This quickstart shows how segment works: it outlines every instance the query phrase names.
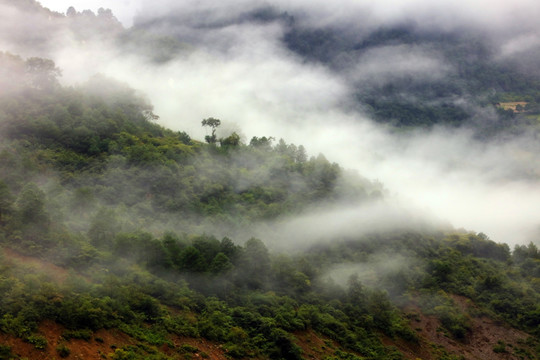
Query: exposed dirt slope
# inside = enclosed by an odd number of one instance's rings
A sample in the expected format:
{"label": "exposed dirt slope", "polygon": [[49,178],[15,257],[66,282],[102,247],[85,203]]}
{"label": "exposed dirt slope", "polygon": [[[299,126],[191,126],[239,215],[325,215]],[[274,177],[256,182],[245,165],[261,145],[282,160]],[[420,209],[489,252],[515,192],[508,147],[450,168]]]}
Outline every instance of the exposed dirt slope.
{"label": "exposed dirt slope", "polygon": [[[438,319],[434,316],[426,315],[421,312],[418,307],[412,306],[407,310],[412,314],[410,324],[411,328],[416,330],[421,339],[418,345],[386,340],[387,345],[395,345],[410,359],[435,360],[446,354],[469,360],[502,360],[535,359],[534,350],[527,343],[527,339],[531,336],[526,333],[515,329],[501,322],[496,321],[485,316],[470,317],[471,328],[464,339],[456,340],[444,331]],[[465,310],[473,306],[465,297],[453,296],[454,301]]]}
{"label": "exposed dirt slope", "polygon": [[303,353],[303,357],[306,359],[321,359],[333,355],[338,346],[335,342],[323,336],[318,334],[313,331],[305,331],[297,332],[293,335],[296,337],[296,344],[302,349]]}
{"label": "exposed dirt slope", "polygon": [[[58,345],[63,345],[69,349],[70,353],[67,359],[82,360],[101,360],[110,358],[115,351],[129,345],[137,345],[137,341],[129,336],[117,330],[107,330],[103,329],[96,331],[88,341],[79,339],[63,340],[62,335],[65,329],[60,325],[50,321],[44,321],[39,328],[39,334],[45,337],[47,342],[45,349],[36,349],[33,345],[22,340],[6,334],[0,334],[0,344],[11,346],[13,355],[32,360],[49,360],[61,358],[57,350]],[[203,358],[219,360],[230,360],[225,355],[224,349],[219,345],[204,339],[177,337],[171,339],[173,346],[164,345],[159,350],[175,359],[196,358]]]}

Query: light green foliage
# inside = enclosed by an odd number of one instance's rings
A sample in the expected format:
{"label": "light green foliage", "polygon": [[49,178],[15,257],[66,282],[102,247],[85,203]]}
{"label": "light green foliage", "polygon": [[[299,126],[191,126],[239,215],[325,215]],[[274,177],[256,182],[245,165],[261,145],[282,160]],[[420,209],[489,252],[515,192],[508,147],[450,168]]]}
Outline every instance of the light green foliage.
{"label": "light green foliage", "polygon": [[87,329],[79,329],[75,330],[67,330],[62,333],[62,338],[68,341],[71,339],[80,339],[88,341],[92,338],[93,333],[91,330]]}
{"label": "light green foliage", "polygon": [[115,349],[114,353],[110,354],[109,355],[112,360],[170,360],[171,358],[163,354],[158,353],[154,350],[149,352],[144,350],[140,347],[130,346],[126,346],[120,349]]}
{"label": "light green foliage", "polygon": [[46,338],[41,335],[35,335],[33,334],[28,336],[25,340],[31,344],[37,349],[40,350],[44,350],[47,346],[48,342],[47,342]]}

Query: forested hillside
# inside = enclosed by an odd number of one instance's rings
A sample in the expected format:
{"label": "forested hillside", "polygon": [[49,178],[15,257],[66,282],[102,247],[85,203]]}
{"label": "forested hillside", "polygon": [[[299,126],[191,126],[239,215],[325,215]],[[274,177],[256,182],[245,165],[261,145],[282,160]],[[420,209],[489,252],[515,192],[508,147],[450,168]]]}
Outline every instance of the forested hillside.
{"label": "forested hillside", "polygon": [[[294,359],[311,358],[342,359],[461,358],[460,350],[438,344],[414,324],[431,317],[443,337],[466,348],[475,335],[477,319],[492,319],[522,331],[518,337],[485,340],[482,346],[490,349],[485,358],[537,358],[539,353],[540,295],[540,253],[534,244],[511,249],[480,234],[431,227],[382,231],[370,234],[325,239],[300,252],[271,251],[263,239],[250,237],[250,224],[295,216],[313,207],[380,202],[385,189],[326,160],[323,155],[309,156],[303,146],[277,141],[267,134],[245,142],[235,133],[219,139],[214,132],[221,122],[215,118],[203,119],[201,124],[210,129],[205,143],[190,138],[188,134],[162,128],[149,103],[126,85],[98,76],[77,87],[62,87],[56,79],[60,71],[51,60],[1,54],[4,72],[1,100],[0,215],[2,251],[0,273],[0,323],[1,355],[3,359],[73,357],[85,349],[84,341],[105,359],[183,359],[205,357]],[[197,348],[196,338],[218,345],[219,355],[208,355],[209,344]],[[236,234],[239,238],[215,237],[223,233]],[[10,87],[11,75],[23,80]]]}
{"label": "forested hillside", "polygon": [[[411,21],[379,23],[330,19],[322,12],[262,4],[235,6],[164,7],[140,14],[128,29],[107,9],[79,11],[70,6],[65,15],[47,9],[34,0],[7,0],[0,2],[0,195],[0,359],[281,359],[355,360],[360,359],[517,359],[540,359],[540,255],[537,230],[511,233],[512,244],[503,243],[483,228],[463,229],[432,209],[417,209],[414,201],[431,195],[406,192],[411,184],[400,172],[416,172],[424,185],[439,181],[474,189],[460,194],[460,210],[486,202],[478,218],[491,218],[490,208],[504,202],[504,218],[493,217],[492,222],[517,222],[522,217],[533,218],[540,170],[536,152],[539,132],[540,77],[532,59],[534,46],[512,56],[501,53],[502,45],[482,31],[430,28]],[[368,165],[361,174],[333,161],[337,154],[345,154],[357,164],[367,161],[405,184],[405,194],[387,188]],[[266,129],[294,134],[307,142],[293,144]],[[420,160],[399,164],[388,149],[402,153],[398,161],[420,152]],[[453,194],[440,191],[433,202],[444,207]],[[331,157],[309,148],[320,143],[334,153]],[[515,193],[523,195],[518,211],[511,200]],[[443,161],[432,166],[426,159],[444,154]],[[208,114],[203,117],[189,117],[193,108]],[[461,176],[472,167],[474,176]],[[484,195],[496,188],[495,197]]]}
{"label": "forested hillside", "polygon": [[[525,127],[529,122],[522,113],[538,115],[538,104],[540,100],[540,80],[536,74],[525,71],[511,60],[502,61],[496,57],[496,45],[481,34],[475,35],[469,33],[432,31],[427,33],[411,23],[392,27],[381,27],[359,41],[343,35],[343,30],[335,28],[304,30],[293,26],[285,39],[290,48],[310,60],[325,63],[332,67],[347,68],[358,66],[357,59],[374,59],[385,57],[399,67],[399,61],[405,61],[404,67],[409,66],[408,74],[384,74],[382,79],[377,77],[377,68],[371,70],[376,73],[363,75],[356,83],[358,100],[375,119],[400,127],[444,125],[455,126],[469,126],[478,130],[480,136],[489,136],[506,130],[510,121]],[[487,119],[482,117],[480,110],[495,107],[502,118],[501,123],[489,124]],[[500,102],[522,101],[526,104],[522,111],[515,112],[500,106]],[[429,62],[425,68],[411,62]]]}

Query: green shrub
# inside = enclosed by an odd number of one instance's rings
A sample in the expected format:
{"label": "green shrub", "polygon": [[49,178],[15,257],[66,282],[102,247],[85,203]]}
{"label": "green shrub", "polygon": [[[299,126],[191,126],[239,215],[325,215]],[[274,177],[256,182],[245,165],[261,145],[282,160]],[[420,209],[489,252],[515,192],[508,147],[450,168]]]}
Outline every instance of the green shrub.
{"label": "green shrub", "polygon": [[91,330],[87,329],[81,329],[77,330],[67,330],[62,333],[62,337],[66,340],[75,339],[80,339],[88,341],[92,338],[93,333]]}
{"label": "green shrub", "polygon": [[26,321],[20,316],[15,317],[11,314],[5,314],[0,320],[0,331],[8,333],[18,337],[23,338],[27,336],[37,329],[37,324],[34,322],[30,322]]}
{"label": "green shrub", "polygon": [[31,335],[26,338],[26,341],[33,345],[37,349],[42,350],[46,348],[48,343],[46,338],[40,335]]}
{"label": "green shrub", "polygon": [[153,329],[140,326],[132,324],[123,324],[120,326],[120,330],[133,337],[139,340],[148,342],[149,344],[154,345],[160,346],[166,342],[166,333],[161,329]]}
{"label": "green shrub", "polygon": [[235,344],[227,344],[223,347],[227,350],[227,355],[232,358],[237,359],[243,358],[246,357],[247,353],[246,352],[242,347]]}
{"label": "green shrub", "polygon": [[129,350],[120,349],[116,349],[114,353],[112,355],[111,359],[116,360],[133,360],[137,359],[137,356],[133,351]]}
{"label": "green shrub", "polygon": [[456,308],[452,306],[446,305],[442,305],[434,307],[434,311],[439,318],[443,327],[451,333],[455,338],[459,339],[463,339],[466,335],[470,328],[470,323],[469,319],[467,315],[462,313]]}
{"label": "green shrub", "polygon": [[493,348],[493,352],[498,353],[505,353],[507,352],[506,347],[506,343],[500,340],[499,340],[495,346]]}
{"label": "green shrub", "polygon": [[182,353],[195,353],[199,352],[199,349],[196,347],[192,346],[188,344],[183,344],[179,347],[178,351]]}
{"label": "green shrub", "polygon": [[334,356],[330,357],[329,356],[324,358],[324,360],[361,360],[362,358],[352,354],[338,350],[336,352],[335,350]]}
{"label": "green shrub", "polygon": [[12,353],[11,348],[10,346],[0,344],[0,359],[5,360],[9,360],[14,359],[16,358],[14,354]]}
{"label": "green shrub", "polygon": [[59,344],[56,348],[56,350],[59,356],[63,358],[65,358],[69,356],[71,352],[69,348],[64,344]]}

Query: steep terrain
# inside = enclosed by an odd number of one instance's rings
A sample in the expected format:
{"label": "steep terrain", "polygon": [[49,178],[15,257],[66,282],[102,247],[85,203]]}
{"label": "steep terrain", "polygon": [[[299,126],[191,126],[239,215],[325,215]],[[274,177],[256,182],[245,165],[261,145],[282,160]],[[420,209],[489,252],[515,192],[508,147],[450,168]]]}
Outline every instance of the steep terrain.
{"label": "steep terrain", "polygon": [[[57,69],[52,61],[38,58],[26,59],[3,53],[2,61],[20,70],[25,84],[2,96],[1,209],[1,326],[4,357],[50,358],[54,355],[85,358],[98,354],[107,358],[187,358],[194,356],[245,358],[375,358],[504,358],[534,359],[537,355],[540,253],[534,244],[516,247],[512,253],[507,245],[493,242],[486,235],[457,231],[449,227],[416,220],[354,236],[321,235],[299,251],[269,250],[263,241],[251,235],[264,223],[280,225],[294,217],[341,206],[381,206],[384,188],[325,160],[324,156],[309,157],[304,148],[263,136],[244,144],[234,133],[227,137],[207,136],[207,144],[192,140],[185,132],[173,132],[156,125],[151,106],[127,87],[99,76],[78,88],[62,88],[55,79]],[[209,117],[201,125],[217,128],[221,121]],[[288,234],[272,233],[272,241],[286,241]],[[112,89],[106,94],[93,90],[98,88]]]}
{"label": "steep terrain", "polygon": [[[164,128],[148,98],[129,86],[100,74],[72,86],[63,86],[59,80],[63,71],[48,56],[25,55],[34,51],[45,54],[57,52],[63,34],[83,49],[95,40],[120,47],[127,54],[149,55],[148,62],[163,65],[216,35],[239,24],[282,24],[282,41],[295,56],[337,72],[354,66],[354,56],[363,61],[384,46],[387,57],[403,47],[417,49],[417,55],[428,57],[428,48],[460,71],[435,79],[392,78],[383,86],[360,86],[365,79],[351,79],[359,89],[352,109],[361,106],[378,121],[399,128],[443,126],[474,128],[479,143],[494,135],[538,131],[538,80],[494,59],[491,47],[459,34],[428,33],[412,25],[381,28],[348,38],[332,25],[322,29],[305,26],[302,19],[272,8],[250,9],[231,16],[209,17],[206,22],[173,12],[162,18],[140,18],[133,28],[124,30],[109,10],[51,13],[32,0],[2,2],[3,9],[33,17],[38,34],[29,36],[20,22],[11,34],[22,53],[0,52],[0,315],[0,359],[302,359],[538,359],[540,355],[540,252],[535,242],[513,246],[491,240],[485,233],[460,229],[426,214],[405,209],[370,173],[359,174],[305,148],[261,133],[246,140],[241,129],[227,129],[219,118],[183,119],[207,130],[204,142],[183,131]],[[472,95],[473,105],[499,114],[488,126],[455,98]],[[214,56],[227,55],[235,46],[225,41]],[[164,20],[172,26],[159,28]]]}

